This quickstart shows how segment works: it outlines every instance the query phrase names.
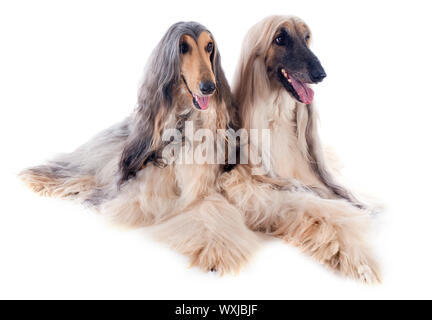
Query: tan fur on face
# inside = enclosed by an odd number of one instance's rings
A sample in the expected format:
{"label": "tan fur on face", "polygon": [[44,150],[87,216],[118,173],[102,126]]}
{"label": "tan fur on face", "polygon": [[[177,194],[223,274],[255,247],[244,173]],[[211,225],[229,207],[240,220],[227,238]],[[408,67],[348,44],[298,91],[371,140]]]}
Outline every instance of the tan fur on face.
{"label": "tan fur on face", "polygon": [[213,81],[215,84],[215,77],[212,69],[211,54],[206,49],[208,44],[213,42],[211,35],[207,32],[202,32],[196,42],[191,36],[187,35],[183,37],[182,41],[188,44],[189,48],[188,52],[181,56],[181,72],[186,81],[189,88],[194,94],[200,94],[199,84],[204,81]]}
{"label": "tan fur on face", "polygon": [[[281,61],[284,61],[286,52],[286,47],[276,45],[273,40],[271,44],[263,50],[265,59],[265,63],[267,70],[272,70],[271,75],[269,74],[270,81],[272,82],[272,87],[280,87],[281,85],[277,71],[280,67]],[[274,40],[283,30],[288,33],[291,40],[298,43],[303,43],[304,41],[309,45],[311,32],[305,23],[300,20],[291,19],[281,24],[276,30],[273,36]],[[306,81],[308,80],[304,78],[304,74],[308,72],[305,70],[300,73],[296,73],[297,78],[300,80]],[[309,38],[305,41],[307,36]]]}

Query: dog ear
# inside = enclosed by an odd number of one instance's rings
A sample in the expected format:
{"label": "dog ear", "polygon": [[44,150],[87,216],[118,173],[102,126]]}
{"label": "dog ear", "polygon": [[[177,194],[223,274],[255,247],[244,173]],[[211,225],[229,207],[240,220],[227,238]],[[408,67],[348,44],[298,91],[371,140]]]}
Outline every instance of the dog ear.
{"label": "dog ear", "polygon": [[161,152],[164,146],[161,140],[161,132],[166,116],[165,108],[161,107],[156,111],[150,108],[143,109],[142,107],[138,109],[131,124],[131,132],[125,144],[120,161],[120,178],[119,185],[125,182],[136,175],[147,163],[152,162],[156,165],[161,167],[165,165],[161,156]]}
{"label": "dog ear", "polygon": [[[232,95],[231,90],[222,67],[221,61],[221,57],[219,53],[217,45],[215,43],[213,54],[212,52],[211,58],[214,75],[215,75],[217,88],[216,99],[218,99],[218,103],[225,103],[227,113],[229,118],[225,125],[227,129],[231,129],[237,131],[240,127],[240,122],[238,117],[238,113],[237,106]],[[234,146],[229,144],[225,146],[229,148],[233,148],[236,156],[236,159],[240,159],[240,146],[239,141],[235,139],[236,142]],[[235,164],[228,162],[228,153],[227,151],[225,160],[225,164],[223,168],[224,171],[229,171],[234,168]],[[220,116],[223,118],[223,115]]]}
{"label": "dog ear", "polygon": [[310,167],[323,184],[333,192],[337,196],[348,201],[355,206],[361,209],[365,209],[368,207],[362,203],[347,189],[336,181],[327,166],[318,133],[317,125],[318,117],[315,108],[313,104],[306,105],[306,110],[303,105],[300,106],[297,102],[296,111],[296,117],[297,133],[303,154],[309,161]]}
{"label": "dog ear", "polygon": [[223,68],[222,70],[221,57],[217,46],[215,43],[214,48],[214,49],[211,55],[212,66],[214,74],[216,79],[216,83],[218,91],[218,96],[223,99],[226,95],[227,92],[230,92],[230,88],[227,80],[224,73]]}
{"label": "dog ear", "polygon": [[230,122],[229,121],[228,127],[237,130],[240,126],[238,118],[237,108],[233,98],[230,86],[227,80],[221,64],[221,57],[219,52],[218,47],[215,42],[214,49],[211,55],[212,66],[213,70],[216,80],[216,85],[217,89],[216,96],[218,103],[224,102],[227,108],[228,113]]}
{"label": "dog ear", "polygon": [[162,167],[161,151],[162,147],[161,137],[161,130],[167,115],[173,104],[173,90],[180,78],[180,69],[179,40],[181,33],[178,29],[177,25],[173,25],[167,32],[154,50],[147,65],[146,72],[143,83],[138,94],[138,108],[130,125],[130,135],[126,142],[120,161],[120,184],[127,181],[139,171],[150,161]]}
{"label": "dog ear", "polygon": [[145,112],[138,112],[131,126],[131,133],[127,140],[121,156],[120,165],[120,179],[119,183],[121,184],[126,181],[135,176],[138,171],[150,160],[154,157],[153,147],[154,143],[154,124],[151,118],[146,120],[149,116],[145,115]]}

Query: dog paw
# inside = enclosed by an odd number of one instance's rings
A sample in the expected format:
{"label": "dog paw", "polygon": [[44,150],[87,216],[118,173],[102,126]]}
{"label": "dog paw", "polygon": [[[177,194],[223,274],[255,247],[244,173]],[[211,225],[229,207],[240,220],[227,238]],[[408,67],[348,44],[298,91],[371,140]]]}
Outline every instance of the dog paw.
{"label": "dog paw", "polygon": [[368,265],[360,265],[357,269],[358,279],[363,282],[366,283],[373,283],[377,281],[379,281],[371,269]]}
{"label": "dog paw", "polygon": [[380,273],[376,262],[372,258],[368,258],[364,255],[362,255],[362,258],[354,254],[349,254],[339,251],[324,263],[327,265],[327,266],[341,274],[349,277],[359,281],[366,284],[377,284],[381,283]]}
{"label": "dog paw", "polygon": [[32,170],[26,170],[22,172],[18,175],[18,176],[24,185],[25,185],[31,190],[34,192],[43,196],[49,196],[51,193],[51,187],[53,184],[53,179],[49,177],[34,173]]}
{"label": "dog paw", "polygon": [[239,250],[229,249],[223,245],[212,244],[195,251],[190,257],[190,266],[193,267],[195,266],[206,272],[217,273],[221,275],[228,274],[238,274],[240,270],[244,267],[250,255],[250,253]]}

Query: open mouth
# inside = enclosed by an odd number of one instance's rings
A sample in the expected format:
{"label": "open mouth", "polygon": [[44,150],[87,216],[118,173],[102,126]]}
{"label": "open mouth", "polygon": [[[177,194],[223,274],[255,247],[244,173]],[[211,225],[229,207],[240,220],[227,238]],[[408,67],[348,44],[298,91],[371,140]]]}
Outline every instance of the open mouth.
{"label": "open mouth", "polygon": [[210,98],[209,96],[200,96],[193,94],[192,94],[194,106],[200,110],[205,110],[207,109],[209,104]]}
{"label": "open mouth", "polygon": [[311,104],[314,96],[314,92],[311,88],[307,86],[307,84],[295,79],[294,77],[290,76],[288,72],[283,68],[281,68],[278,73],[280,79],[286,90],[290,92],[293,96],[296,99],[300,102],[306,104]]}
{"label": "open mouth", "polygon": [[210,99],[210,96],[200,96],[193,93],[190,89],[187,83],[185,78],[182,75],[182,79],[184,83],[187,90],[191,96],[192,98],[193,105],[199,110],[206,110],[208,107]]}

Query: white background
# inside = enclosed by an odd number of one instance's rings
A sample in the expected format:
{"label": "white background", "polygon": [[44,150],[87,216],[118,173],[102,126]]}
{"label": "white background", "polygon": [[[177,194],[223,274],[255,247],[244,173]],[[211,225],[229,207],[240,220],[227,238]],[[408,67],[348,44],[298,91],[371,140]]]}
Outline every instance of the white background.
{"label": "white background", "polygon": [[[430,83],[432,76],[431,24],[429,1],[239,1],[178,1],[170,3],[162,1],[0,1],[0,105],[1,109],[0,252],[0,298],[151,298],[204,299],[209,298],[270,299],[317,298],[432,298],[432,263],[431,156],[430,147],[432,109]],[[196,20],[208,27],[216,37],[228,79],[232,78],[244,34],[250,26],[269,14],[293,14],[302,17],[312,29],[314,38],[313,48],[327,71],[328,78],[315,88],[317,105],[321,115],[321,136],[325,143],[334,147],[345,165],[344,175],[356,186],[382,200],[388,208],[377,221],[376,250],[383,268],[383,285],[366,286],[336,276],[281,241],[267,241],[241,275],[220,277],[187,268],[187,259],[148,238],[146,230],[126,231],[110,226],[95,214],[69,202],[38,197],[22,186],[15,175],[23,168],[38,164],[58,152],[71,151],[94,134],[129,114],[135,105],[136,91],[147,58],[170,24],[182,20]]]}

